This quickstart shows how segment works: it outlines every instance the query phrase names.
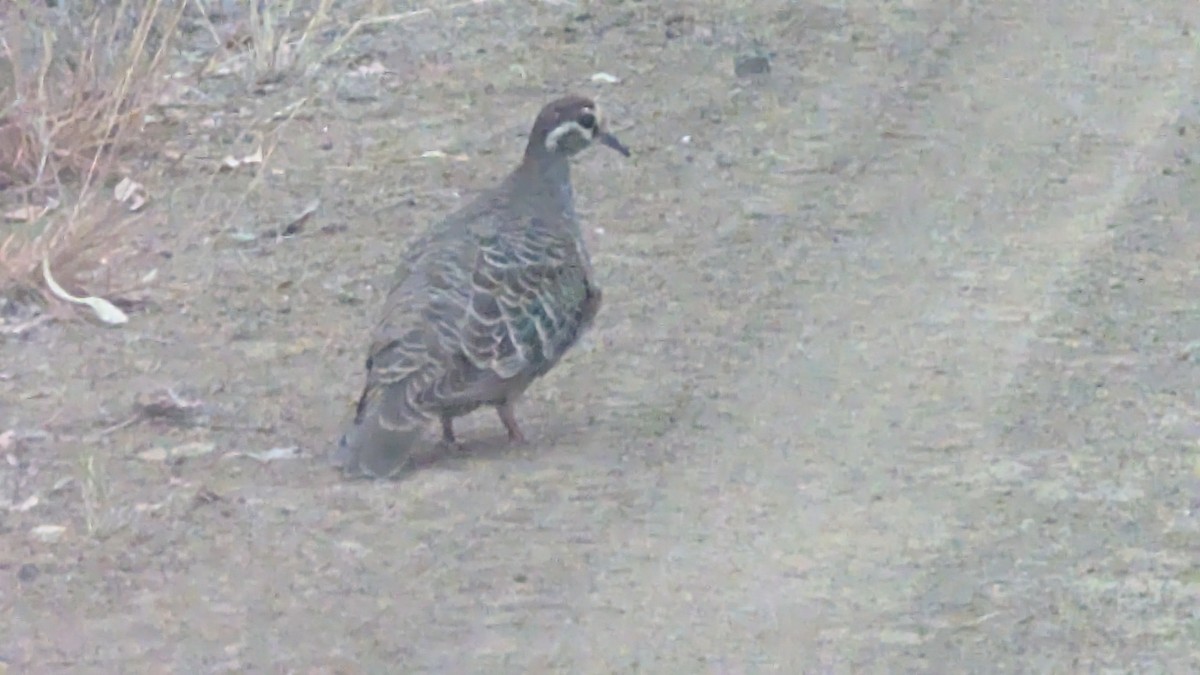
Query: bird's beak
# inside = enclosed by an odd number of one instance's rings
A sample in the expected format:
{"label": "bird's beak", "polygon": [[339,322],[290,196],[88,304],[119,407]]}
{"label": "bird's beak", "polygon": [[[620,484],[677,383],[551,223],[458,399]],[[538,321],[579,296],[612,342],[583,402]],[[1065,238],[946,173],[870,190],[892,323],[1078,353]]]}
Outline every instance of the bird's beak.
{"label": "bird's beak", "polygon": [[626,157],[630,157],[631,153],[629,149],[623,144],[612,134],[603,130],[598,133],[598,140],[603,144],[617,151]]}

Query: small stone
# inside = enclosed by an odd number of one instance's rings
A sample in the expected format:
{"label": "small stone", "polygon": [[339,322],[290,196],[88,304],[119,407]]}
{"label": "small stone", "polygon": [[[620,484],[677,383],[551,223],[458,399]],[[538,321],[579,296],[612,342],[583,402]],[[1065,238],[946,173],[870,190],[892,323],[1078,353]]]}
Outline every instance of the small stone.
{"label": "small stone", "polygon": [[758,53],[739,55],[735,60],[734,68],[736,77],[746,77],[757,75],[766,74],[770,72],[770,60],[765,54]]}
{"label": "small stone", "polygon": [[692,16],[681,13],[676,13],[667,17],[664,22],[665,30],[665,37],[668,39],[674,39],[693,35],[696,31],[695,20]]}
{"label": "small stone", "polygon": [[40,572],[39,568],[35,564],[27,563],[20,566],[17,574],[18,580],[25,583],[29,583],[35,580],[39,576]]}
{"label": "small stone", "polygon": [[151,448],[138,453],[137,457],[143,461],[152,462],[162,462],[170,460],[180,460],[205,456],[213,453],[216,446],[211,442],[199,441],[184,444],[170,448],[160,447]]}
{"label": "small stone", "polygon": [[53,543],[59,541],[62,537],[66,530],[65,526],[57,525],[41,525],[35,527],[30,530],[30,535],[35,539],[44,543]]}
{"label": "small stone", "polygon": [[138,458],[144,461],[151,462],[164,462],[168,456],[168,452],[166,448],[159,447],[146,450],[138,454]]}
{"label": "small stone", "polygon": [[917,633],[912,631],[898,630],[883,630],[879,636],[880,642],[884,644],[914,646],[922,644],[923,638]]}
{"label": "small stone", "polygon": [[339,79],[336,88],[336,95],[338,99],[349,103],[358,104],[376,102],[379,98],[379,89],[377,83],[373,80],[361,77],[347,76]]}
{"label": "small stone", "polygon": [[1188,361],[1194,361],[1200,359],[1200,341],[1193,341],[1188,343],[1179,351],[1178,356],[1179,360]]}

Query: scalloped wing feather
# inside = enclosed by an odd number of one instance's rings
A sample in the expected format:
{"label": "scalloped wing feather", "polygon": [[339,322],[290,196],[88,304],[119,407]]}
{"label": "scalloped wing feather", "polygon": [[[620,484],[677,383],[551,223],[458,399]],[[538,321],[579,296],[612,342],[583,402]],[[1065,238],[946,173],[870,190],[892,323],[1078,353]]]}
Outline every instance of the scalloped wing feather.
{"label": "scalloped wing feather", "polygon": [[369,352],[367,381],[357,416],[374,415],[383,429],[406,427],[447,411],[462,413],[484,404],[499,402],[554,366],[594,316],[600,292],[589,285],[579,246],[567,231],[554,231],[535,217],[520,227],[505,228],[501,233],[433,238],[430,248],[413,257],[403,279],[391,290]]}
{"label": "scalloped wing feather", "polygon": [[574,240],[551,234],[535,220],[523,236],[511,242],[500,236],[483,239],[471,281],[471,300],[462,329],[462,351],[475,367],[491,371],[502,379],[525,377],[531,379],[545,373],[575,341],[581,328],[589,295],[587,275]]}

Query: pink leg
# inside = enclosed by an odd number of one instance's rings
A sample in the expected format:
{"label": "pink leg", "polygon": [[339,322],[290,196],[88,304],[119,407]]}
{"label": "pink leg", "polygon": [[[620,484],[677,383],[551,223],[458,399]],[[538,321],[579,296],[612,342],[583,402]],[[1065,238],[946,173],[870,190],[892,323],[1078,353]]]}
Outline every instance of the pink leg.
{"label": "pink leg", "polygon": [[513,402],[507,402],[496,407],[499,417],[507,432],[510,442],[522,444],[526,443],[526,438],[519,427],[515,417]]}

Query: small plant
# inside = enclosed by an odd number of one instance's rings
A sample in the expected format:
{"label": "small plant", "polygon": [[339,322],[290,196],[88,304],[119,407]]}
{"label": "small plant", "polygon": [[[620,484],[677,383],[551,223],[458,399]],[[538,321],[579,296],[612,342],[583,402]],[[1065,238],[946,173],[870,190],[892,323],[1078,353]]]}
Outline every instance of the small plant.
{"label": "small plant", "polygon": [[85,527],[88,535],[94,537],[103,536],[110,525],[109,520],[110,498],[108,481],[102,467],[98,465],[94,454],[84,453],[78,457],[79,471],[79,481],[84,513]]}
{"label": "small plant", "polygon": [[321,60],[320,50],[315,48],[314,41],[318,32],[330,23],[330,11],[334,4],[333,0],[316,0],[316,5],[299,31],[293,31],[288,28],[297,14],[296,0],[242,0],[246,16],[234,35],[223,34],[213,23],[209,6],[212,0],[190,0],[205,20],[209,33],[213,36],[216,48],[204,70],[212,72],[228,74],[235,71],[245,74],[250,84],[255,85],[276,81],[290,74],[304,74]]}

